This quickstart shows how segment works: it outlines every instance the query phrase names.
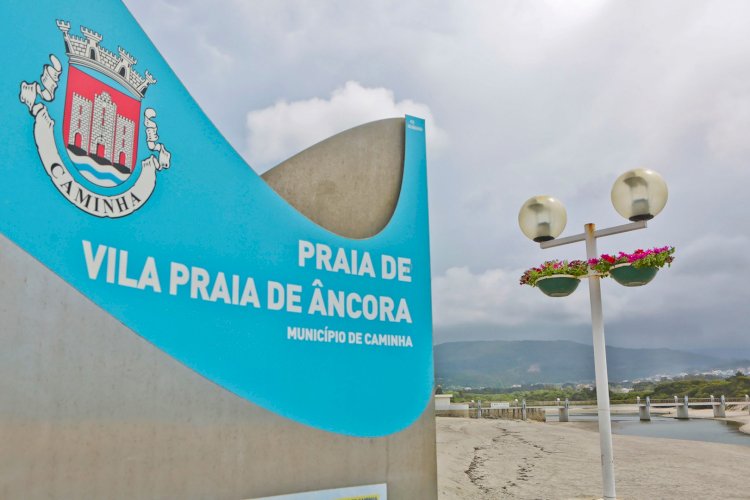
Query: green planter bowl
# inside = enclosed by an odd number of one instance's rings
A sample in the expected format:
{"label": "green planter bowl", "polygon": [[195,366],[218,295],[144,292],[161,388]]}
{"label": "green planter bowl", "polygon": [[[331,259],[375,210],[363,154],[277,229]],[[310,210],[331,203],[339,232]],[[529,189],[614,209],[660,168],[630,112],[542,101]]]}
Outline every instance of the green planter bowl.
{"label": "green planter bowl", "polygon": [[575,291],[580,282],[580,279],[570,275],[552,275],[550,276],[542,277],[536,281],[536,287],[540,289],[545,295],[552,297],[564,297],[569,295]]}
{"label": "green planter bowl", "polygon": [[642,286],[653,280],[659,269],[655,267],[646,267],[636,268],[629,264],[621,264],[612,268],[609,273],[615,281],[624,286],[633,287],[638,286]]}

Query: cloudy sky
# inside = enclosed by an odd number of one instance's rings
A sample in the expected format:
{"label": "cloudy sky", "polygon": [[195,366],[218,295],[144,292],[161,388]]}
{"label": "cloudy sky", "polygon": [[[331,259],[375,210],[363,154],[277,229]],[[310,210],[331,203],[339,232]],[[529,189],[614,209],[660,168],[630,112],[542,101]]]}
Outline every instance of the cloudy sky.
{"label": "cloudy sky", "polygon": [[591,343],[588,297],[585,285],[568,299],[552,299],[516,282],[524,269],[550,258],[583,258],[586,250],[582,244],[543,251],[523,236],[516,223],[519,206],[533,194],[550,194],[564,201],[569,216],[565,235],[580,233],[588,221],[604,227],[625,223],[610,204],[609,193],[613,182],[622,171],[641,165],[661,172],[669,186],[669,203],[646,230],[600,239],[601,253],[670,244],[677,247],[676,263],[646,287],[627,289],[607,280],[602,284],[607,343],[625,347],[665,347],[750,356],[750,264],[746,255],[750,249],[750,42],[750,3],[742,1],[473,1],[354,1],[126,0],[126,4],[210,118],[259,173],[324,138],[367,121],[411,113],[427,119],[435,342],[484,339],[567,339]]}

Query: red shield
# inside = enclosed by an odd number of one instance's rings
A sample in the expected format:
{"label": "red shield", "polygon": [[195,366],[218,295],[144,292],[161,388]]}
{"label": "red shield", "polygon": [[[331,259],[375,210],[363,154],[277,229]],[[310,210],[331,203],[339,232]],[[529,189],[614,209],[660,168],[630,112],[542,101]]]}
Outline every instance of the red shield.
{"label": "red shield", "polygon": [[63,123],[63,140],[71,160],[76,164],[80,173],[89,181],[99,186],[108,187],[116,186],[127,180],[135,167],[137,159],[138,130],[140,117],[140,101],[113,88],[73,66],[69,66]]}

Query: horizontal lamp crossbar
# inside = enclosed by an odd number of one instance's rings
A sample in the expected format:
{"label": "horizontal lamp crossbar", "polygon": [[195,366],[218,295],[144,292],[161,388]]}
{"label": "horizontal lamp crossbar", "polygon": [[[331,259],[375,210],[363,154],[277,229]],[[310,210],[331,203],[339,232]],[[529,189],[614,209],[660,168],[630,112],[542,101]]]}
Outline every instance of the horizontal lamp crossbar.
{"label": "horizontal lamp crossbar", "polygon": [[[639,221],[626,224],[598,230],[594,231],[594,237],[598,238],[646,228],[647,226],[647,221]],[[586,240],[586,233],[581,233],[579,234],[543,242],[540,243],[540,248],[545,249],[564,245]]]}

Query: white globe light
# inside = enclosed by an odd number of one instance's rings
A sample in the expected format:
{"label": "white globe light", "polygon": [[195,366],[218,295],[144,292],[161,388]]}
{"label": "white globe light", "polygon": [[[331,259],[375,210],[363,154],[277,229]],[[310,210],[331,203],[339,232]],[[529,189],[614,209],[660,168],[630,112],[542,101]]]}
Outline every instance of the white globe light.
{"label": "white globe light", "polygon": [[612,203],[617,212],[631,221],[642,221],[651,219],[661,212],[667,202],[668,194],[666,182],[658,173],[652,170],[638,168],[626,172],[617,179],[612,187],[611,196]]}
{"label": "white globe light", "polygon": [[524,203],[519,212],[518,219],[520,228],[526,236],[536,242],[540,242],[552,240],[561,234],[564,229],[567,222],[567,215],[564,205],[558,200],[550,196],[544,195],[539,195],[531,198]]}

